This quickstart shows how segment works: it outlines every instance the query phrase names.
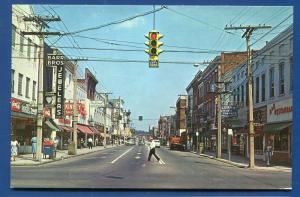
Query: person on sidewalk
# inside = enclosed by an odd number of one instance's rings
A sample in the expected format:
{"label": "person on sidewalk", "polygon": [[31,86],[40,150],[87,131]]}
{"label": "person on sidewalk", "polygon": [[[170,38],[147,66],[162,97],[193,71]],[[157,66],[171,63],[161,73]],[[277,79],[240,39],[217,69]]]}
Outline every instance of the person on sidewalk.
{"label": "person on sidewalk", "polygon": [[15,161],[15,159],[18,154],[18,150],[19,144],[15,137],[14,137],[11,142],[11,156],[13,157],[13,161]]}
{"label": "person on sidewalk", "polygon": [[37,140],[36,136],[33,136],[31,139],[32,150],[33,158],[34,160],[36,158],[36,154],[37,144]]}
{"label": "person on sidewalk", "polygon": [[80,147],[81,149],[84,148],[84,141],[82,137],[80,140]]}
{"label": "person on sidewalk", "polygon": [[268,166],[270,166],[271,160],[273,154],[273,150],[272,141],[270,140],[268,140],[268,143],[265,150],[266,154],[267,167]]}
{"label": "person on sidewalk", "polygon": [[152,155],[154,155],[158,162],[159,160],[160,162],[160,158],[156,155],[155,150],[156,145],[154,140],[153,138],[150,144],[150,149],[148,159],[149,162],[151,159]]}
{"label": "person on sidewalk", "polygon": [[89,149],[92,149],[93,144],[93,140],[90,136],[88,139],[88,145]]}

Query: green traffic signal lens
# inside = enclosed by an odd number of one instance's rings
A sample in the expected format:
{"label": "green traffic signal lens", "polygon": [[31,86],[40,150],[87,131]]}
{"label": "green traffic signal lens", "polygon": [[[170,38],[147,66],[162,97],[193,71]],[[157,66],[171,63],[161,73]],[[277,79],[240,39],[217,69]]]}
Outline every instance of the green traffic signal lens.
{"label": "green traffic signal lens", "polygon": [[156,46],[157,44],[156,40],[152,40],[151,42],[151,46]]}
{"label": "green traffic signal lens", "polygon": [[157,49],[156,48],[152,48],[151,50],[151,54],[154,55],[156,55]]}

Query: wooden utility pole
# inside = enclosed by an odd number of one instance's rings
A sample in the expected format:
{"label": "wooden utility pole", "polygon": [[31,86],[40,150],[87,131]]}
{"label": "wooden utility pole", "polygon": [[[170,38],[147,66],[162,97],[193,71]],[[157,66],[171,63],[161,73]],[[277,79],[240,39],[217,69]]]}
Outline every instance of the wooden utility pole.
{"label": "wooden utility pole", "polygon": [[44,119],[43,112],[44,106],[43,102],[44,94],[44,87],[43,89],[44,81],[43,82],[44,74],[44,37],[47,35],[61,35],[61,33],[59,32],[43,32],[44,27],[49,27],[46,22],[56,21],[60,21],[60,17],[50,17],[34,16],[32,17],[26,17],[25,16],[24,21],[33,22],[35,22],[40,25],[40,31],[38,32],[27,32],[23,31],[22,33],[25,35],[35,35],[39,36],[39,41],[41,46],[39,51],[39,55],[38,76],[38,84],[37,105],[37,122],[36,126],[37,126],[37,141],[36,160],[40,162],[41,162],[42,158],[42,135],[43,117]]}
{"label": "wooden utility pole", "polygon": [[75,61],[74,65],[73,82],[73,141],[75,145],[74,150],[74,155],[78,154],[77,153],[77,132],[78,114],[78,110],[77,105],[78,107],[77,92],[77,61]]}
{"label": "wooden utility pole", "polygon": [[248,107],[248,119],[249,117],[248,124],[248,129],[249,129],[248,133],[249,141],[248,139],[249,145],[248,143],[249,151],[249,168],[254,168],[255,166],[254,144],[254,135],[253,114],[253,94],[252,96],[253,88],[252,65],[252,56],[250,46],[250,39],[251,35],[255,30],[260,29],[264,29],[271,28],[271,26],[261,25],[256,26],[252,26],[248,25],[250,26],[244,26],[234,27],[230,26],[230,27],[225,26],[225,30],[245,30],[244,34],[243,34],[242,38],[246,37],[247,53],[247,69],[248,89],[248,102],[249,100]]}

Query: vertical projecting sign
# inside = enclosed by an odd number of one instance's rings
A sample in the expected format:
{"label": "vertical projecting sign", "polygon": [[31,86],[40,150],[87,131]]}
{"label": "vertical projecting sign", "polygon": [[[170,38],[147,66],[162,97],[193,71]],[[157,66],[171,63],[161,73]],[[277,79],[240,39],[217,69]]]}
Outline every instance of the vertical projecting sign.
{"label": "vertical projecting sign", "polygon": [[64,105],[64,56],[62,55],[52,54],[48,54],[48,58],[47,62],[48,66],[52,66],[56,67],[56,93],[55,112],[55,118],[58,119],[63,117]]}
{"label": "vertical projecting sign", "polygon": [[[58,65],[57,64],[57,69],[56,86],[56,104],[55,117],[56,119],[61,118],[63,117],[64,103],[64,63],[62,59],[62,64]],[[63,56],[62,57],[63,59]]]}

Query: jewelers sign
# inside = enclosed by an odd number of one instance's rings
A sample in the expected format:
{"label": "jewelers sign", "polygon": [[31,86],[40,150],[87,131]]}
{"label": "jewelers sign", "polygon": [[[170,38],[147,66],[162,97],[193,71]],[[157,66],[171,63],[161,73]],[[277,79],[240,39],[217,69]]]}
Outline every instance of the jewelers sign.
{"label": "jewelers sign", "polygon": [[47,65],[50,66],[56,67],[56,94],[55,113],[55,118],[58,119],[63,117],[64,105],[64,57],[63,55],[51,54],[47,54]]}

